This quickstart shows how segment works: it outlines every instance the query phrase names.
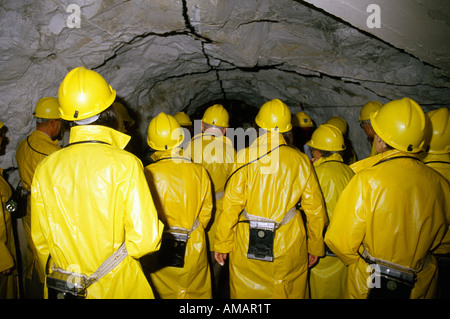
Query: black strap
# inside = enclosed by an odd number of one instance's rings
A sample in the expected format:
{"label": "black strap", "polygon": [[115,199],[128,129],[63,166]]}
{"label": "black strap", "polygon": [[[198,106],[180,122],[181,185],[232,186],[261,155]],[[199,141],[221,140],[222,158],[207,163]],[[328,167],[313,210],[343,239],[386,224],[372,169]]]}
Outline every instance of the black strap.
{"label": "black strap", "polygon": [[275,147],[265,154],[261,156],[256,159],[249,162],[241,166],[234,171],[230,175],[227,179],[224,186],[224,191],[226,188],[226,186],[231,177],[238,171],[248,165],[257,161],[263,157],[268,155],[269,154],[273,151],[282,146],[289,146],[286,144],[282,144]]}
{"label": "black strap", "polygon": [[185,160],[191,162],[193,162],[189,159],[184,157],[163,157],[165,158],[161,158],[154,161],[149,164],[153,164],[156,163],[162,160],[171,159],[178,159]]}
{"label": "black strap", "polygon": [[374,166],[376,166],[382,163],[392,160],[404,158],[407,158],[415,160],[421,162],[421,160],[419,158],[411,156],[397,156],[399,157],[394,157],[386,159],[383,160],[373,165]]}
{"label": "black strap", "polygon": [[429,162],[424,162],[424,164],[437,163],[446,164],[450,164],[450,162],[442,161],[427,161]]}
{"label": "black strap", "polygon": [[330,160],[328,161],[324,161],[320,164],[319,165],[319,166],[326,163],[336,162],[337,163],[346,164],[342,161],[336,160]]}
{"label": "black strap", "polygon": [[48,156],[50,154],[48,154],[41,152],[38,151],[31,146],[29,140],[29,135],[26,139],[28,146],[35,152],[44,156]]}
{"label": "black strap", "polygon": [[83,144],[94,143],[110,145],[109,143],[103,141],[93,140],[88,140],[84,141],[80,141],[71,143],[66,146],[66,147],[74,145]]}

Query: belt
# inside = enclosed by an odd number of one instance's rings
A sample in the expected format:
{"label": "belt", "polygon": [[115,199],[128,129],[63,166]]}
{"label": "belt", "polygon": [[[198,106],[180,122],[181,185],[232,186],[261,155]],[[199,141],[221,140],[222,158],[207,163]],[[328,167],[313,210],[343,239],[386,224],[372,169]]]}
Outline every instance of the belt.
{"label": "belt", "polygon": [[279,223],[274,220],[267,218],[250,214],[244,209],[243,211],[243,215],[247,220],[252,221],[260,222],[273,223],[275,224],[275,230],[286,224],[292,219],[294,218],[297,213],[297,211],[296,207],[292,207],[284,216],[283,219]]}
{"label": "belt", "polygon": [[[125,241],[114,253],[107,258],[91,276],[87,276],[82,274],[77,274],[78,275],[85,278],[87,282],[86,288],[95,282],[99,281],[103,277],[120,264],[120,262],[126,258],[128,254],[125,243]],[[76,274],[72,272],[53,266],[52,269],[54,271],[67,274]]]}
{"label": "belt", "polygon": [[432,258],[431,259],[431,254],[429,254],[419,262],[419,267],[418,269],[414,269],[407,267],[388,261],[377,258],[371,256],[365,247],[363,245],[364,249],[364,250],[362,254],[361,255],[364,260],[368,261],[401,271],[403,272],[416,274],[419,272],[431,262]]}
{"label": "belt", "polygon": [[166,228],[169,232],[172,231],[180,231],[186,233],[188,236],[199,227],[200,223],[197,217],[194,222],[191,228],[190,229],[182,228],[184,227],[172,226],[166,226]]}
{"label": "belt", "polygon": [[215,193],[215,199],[216,201],[222,199],[224,195],[224,191],[219,192]]}

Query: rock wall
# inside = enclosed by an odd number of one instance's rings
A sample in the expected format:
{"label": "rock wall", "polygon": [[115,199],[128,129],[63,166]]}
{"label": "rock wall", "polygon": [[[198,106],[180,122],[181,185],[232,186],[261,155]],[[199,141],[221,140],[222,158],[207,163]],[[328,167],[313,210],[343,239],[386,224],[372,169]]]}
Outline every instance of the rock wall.
{"label": "rock wall", "polygon": [[22,139],[35,128],[32,114],[36,101],[45,96],[56,96],[60,82],[71,68],[82,66],[95,70],[104,76],[117,91],[118,96],[135,115],[141,135],[145,136],[149,120],[161,111],[173,114],[181,110],[193,115],[199,106],[218,99],[240,100],[250,106],[258,107],[269,99],[280,98],[288,104],[293,113],[304,109],[319,125],[335,114],[343,116],[349,123],[351,140],[358,155],[363,158],[369,153],[369,147],[357,122],[360,107],[369,100],[387,101],[408,96],[416,100],[426,110],[449,105],[450,81],[440,70],[301,1],[283,0],[151,0],[109,0],[99,1],[89,0],[41,1],[3,0],[0,4],[0,89],[0,118],[9,128],[9,143],[4,156],[0,157],[0,167],[7,168],[15,165],[15,150]]}

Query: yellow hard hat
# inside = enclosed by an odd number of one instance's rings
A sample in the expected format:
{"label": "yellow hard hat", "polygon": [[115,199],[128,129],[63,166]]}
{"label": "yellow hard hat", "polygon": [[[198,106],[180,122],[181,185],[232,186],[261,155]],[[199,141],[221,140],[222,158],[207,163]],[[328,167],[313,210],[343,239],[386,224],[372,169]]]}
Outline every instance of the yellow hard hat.
{"label": "yellow hard hat", "polygon": [[229,115],[227,111],[222,105],[218,104],[214,104],[214,105],[209,107],[204,113],[202,120],[204,123],[216,126],[223,127],[228,127],[229,125]]}
{"label": "yellow hard hat", "polygon": [[426,114],[430,121],[432,130],[431,139],[429,143],[429,153],[434,154],[444,154],[450,152],[450,113],[448,109],[444,107],[439,109],[427,112]]}
{"label": "yellow hard hat", "polygon": [[4,124],[1,120],[0,123],[0,130],[4,125]]}
{"label": "yellow hard hat", "polygon": [[342,133],[344,135],[347,133],[348,125],[346,121],[342,117],[338,116],[334,116],[327,120],[326,124],[329,124],[334,126],[338,128]]}
{"label": "yellow hard hat", "polygon": [[58,99],[53,97],[44,97],[39,100],[36,105],[33,115],[35,117],[45,119],[60,119],[59,110],[60,105],[59,104]]}
{"label": "yellow hard hat", "polygon": [[151,120],[148,127],[147,142],[149,146],[153,149],[158,150],[170,150],[178,146],[182,143],[184,138],[184,134],[183,130],[175,118],[171,115],[161,112],[155,117]]}
{"label": "yellow hard hat", "polygon": [[174,115],[175,118],[181,126],[188,126],[192,125],[192,122],[189,116],[184,112],[179,112]]}
{"label": "yellow hard hat", "polygon": [[58,95],[58,99],[60,106],[59,110],[61,118],[70,121],[76,121],[89,118],[100,113],[112,105],[116,96],[116,92],[106,81],[101,75],[94,71],[82,67],[78,67],[70,71],[63,80],[59,88]]}
{"label": "yellow hard hat", "polygon": [[361,108],[360,113],[359,120],[360,122],[369,120],[370,119],[370,115],[381,108],[384,105],[378,101],[369,101]]}
{"label": "yellow hard hat", "polygon": [[333,125],[327,124],[322,124],[314,131],[311,137],[311,140],[305,144],[316,149],[328,151],[340,151],[345,150],[345,146],[344,139],[342,133],[338,128]]}
{"label": "yellow hard hat", "polygon": [[425,115],[421,107],[416,102],[406,97],[399,100],[395,100],[387,103],[381,108],[370,116],[370,121],[375,132],[384,142],[393,147],[402,151],[413,153],[421,151],[424,145],[427,125]]}
{"label": "yellow hard hat", "polygon": [[297,112],[293,118],[293,125],[297,127],[313,127],[314,125],[310,116],[304,112]]}
{"label": "yellow hard hat", "polygon": [[291,114],[289,109],[285,103],[278,99],[274,99],[269,101],[262,105],[255,119],[256,124],[260,127],[266,130],[271,131],[279,132],[281,133],[289,131],[292,129],[291,118]]}

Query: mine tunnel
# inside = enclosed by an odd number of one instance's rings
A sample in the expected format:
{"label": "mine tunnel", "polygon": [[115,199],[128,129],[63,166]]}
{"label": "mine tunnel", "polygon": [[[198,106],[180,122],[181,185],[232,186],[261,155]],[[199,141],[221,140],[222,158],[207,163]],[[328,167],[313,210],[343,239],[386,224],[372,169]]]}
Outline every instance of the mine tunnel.
{"label": "mine tunnel", "polygon": [[260,106],[271,99],[281,99],[294,114],[304,110],[318,126],[336,114],[347,120],[349,131],[348,136],[359,159],[367,158],[371,147],[357,121],[361,108],[367,101],[378,101],[384,104],[392,100],[408,97],[416,101],[426,111],[450,106],[450,7],[448,1],[365,1],[275,0],[250,1],[222,0],[136,1],[115,0],[110,1],[76,0],[52,1],[3,0],[0,4],[0,95],[0,119],[8,128],[8,143],[0,160],[0,167],[9,171],[9,183],[17,184],[15,151],[19,143],[36,128],[33,113],[37,101],[45,96],[57,97],[59,84],[71,69],[82,66],[100,73],[117,92],[117,96],[135,120],[136,141],[142,152],[148,147],[145,142],[149,121],[162,111],[172,115],[183,110],[194,120],[200,120],[204,110],[213,103],[221,103],[229,110],[231,126],[236,127],[252,122]]}
{"label": "mine tunnel", "polygon": [[0,164],[5,169],[15,166],[15,150],[22,139],[32,131],[35,124],[32,114],[38,99],[47,96],[57,96],[59,85],[68,71],[81,65],[101,74],[117,92],[118,97],[133,115],[144,147],[148,122],[161,111],[171,114],[181,111],[200,119],[200,109],[214,101],[237,101],[257,109],[268,100],[279,98],[288,105],[292,112],[306,111],[318,126],[334,115],[342,116],[349,125],[349,137],[360,160],[371,151],[357,122],[361,106],[373,99],[382,103],[407,96],[418,102],[424,110],[448,107],[449,85],[449,9],[446,1],[422,2],[401,1],[377,6],[377,10],[371,9],[371,1],[341,1],[335,5],[320,1],[198,1],[183,0],[170,2],[98,1],[44,1],[37,3],[26,1],[2,1],[0,8],[2,72],[0,86],[3,101],[0,106],[1,119],[8,128],[9,142]]}

